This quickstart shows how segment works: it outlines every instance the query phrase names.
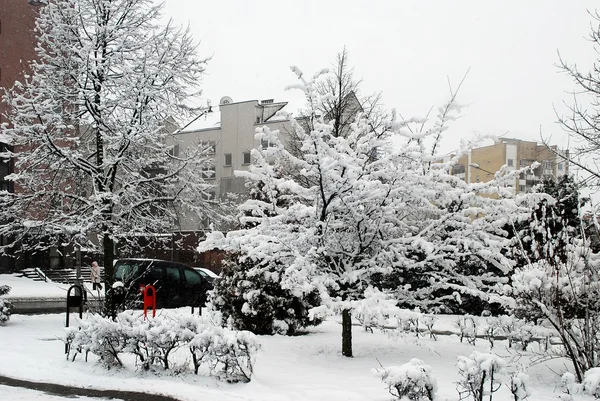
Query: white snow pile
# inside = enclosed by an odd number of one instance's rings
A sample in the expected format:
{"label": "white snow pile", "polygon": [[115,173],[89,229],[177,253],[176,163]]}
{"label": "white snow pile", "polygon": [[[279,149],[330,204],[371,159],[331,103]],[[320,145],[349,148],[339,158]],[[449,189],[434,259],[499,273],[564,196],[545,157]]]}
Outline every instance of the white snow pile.
{"label": "white snow pile", "polygon": [[389,393],[400,399],[407,398],[410,400],[433,400],[437,387],[436,381],[432,374],[432,368],[419,359],[413,358],[409,362],[399,366],[394,366],[384,367],[383,371],[377,370],[381,373],[382,381],[387,385]]}

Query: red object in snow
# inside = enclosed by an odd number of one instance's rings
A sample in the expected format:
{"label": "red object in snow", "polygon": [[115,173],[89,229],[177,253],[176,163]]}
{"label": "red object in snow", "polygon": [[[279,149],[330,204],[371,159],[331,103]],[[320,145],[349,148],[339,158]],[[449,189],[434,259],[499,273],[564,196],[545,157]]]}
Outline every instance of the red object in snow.
{"label": "red object in snow", "polygon": [[150,307],[152,308],[152,316],[154,319],[156,312],[156,291],[154,286],[150,285],[146,285],[143,290],[144,300],[144,320],[147,316],[147,308]]}

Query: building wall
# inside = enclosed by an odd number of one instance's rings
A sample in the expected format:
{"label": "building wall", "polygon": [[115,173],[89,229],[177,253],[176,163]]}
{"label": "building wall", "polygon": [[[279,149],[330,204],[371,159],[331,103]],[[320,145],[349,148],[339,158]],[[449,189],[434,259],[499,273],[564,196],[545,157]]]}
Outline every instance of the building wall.
{"label": "building wall", "polygon": [[[4,88],[8,88],[12,87],[15,81],[22,80],[23,76],[23,72],[27,69],[29,61],[35,59],[35,36],[34,32],[35,20],[39,8],[30,4],[27,0],[2,0],[0,3],[0,87]],[[0,122],[7,122],[3,116],[6,110],[6,105],[0,101]]]}
{"label": "building wall", "polygon": [[[514,188],[516,193],[530,191],[534,185],[538,184],[545,175],[559,176],[568,173],[568,163],[556,153],[567,155],[566,152],[561,151],[554,145],[551,150],[545,146],[532,141],[524,141],[516,139],[501,139],[492,145],[473,149],[470,154],[462,157],[459,162],[460,167],[454,169],[452,173],[457,174],[466,181],[472,183],[489,181],[494,178],[494,173],[498,171],[504,166],[505,171],[513,171],[531,166],[534,161],[541,164],[532,172],[521,173],[514,181],[510,181],[506,184]],[[464,169],[465,173],[461,173]]]}
{"label": "building wall", "polygon": [[[15,82],[23,79],[23,75],[28,69],[29,62],[35,58],[35,36],[34,32],[35,20],[39,7],[29,4],[29,0],[0,0],[0,89],[10,89]],[[3,178],[14,170],[14,164],[0,161],[0,190],[14,191],[13,186]],[[0,255],[0,272],[11,271],[15,269],[15,259]],[[0,123],[10,123],[5,116],[8,107],[2,101],[0,96]],[[9,148],[4,144],[0,143],[0,153]],[[0,236],[0,244],[4,244],[8,240]]]}
{"label": "building wall", "polygon": [[[470,170],[471,183],[480,182],[486,182],[492,180],[494,177],[494,173],[500,169],[505,163],[506,157],[506,148],[499,144],[473,149],[471,153],[471,160],[468,167]],[[478,164],[479,168],[473,167],[473,166]]]}
{"label": "building wall", "polygon": [[[255,139],[256,129],[263,126],[267,126],[272,130],[280,130],[283,134],[289,130],[289,120],[265,121],[273,116],[276,111],[284,107],[286,103],[263,103],[255,100],[224,104],[219,105],[220,115],[220,126],[205,129],[184,131],[176,135],[180,150],[203,143],[214,144],[215,151],[213,156],[214,170],[214,178],[208,179],[216,184],[214,198],[219,199],[228,193],[243,194],[247,193],[243,179],[235,176],[234,171],[239,170],[247,170],[250,164],[244,162],[244,154],[262,145],[259,141]],[[204,222],[199,222],[187,214],[180,222],[180,229],[193,231],[203,227]],[[231,163],[226,166],[225,155],[231,155]]]}

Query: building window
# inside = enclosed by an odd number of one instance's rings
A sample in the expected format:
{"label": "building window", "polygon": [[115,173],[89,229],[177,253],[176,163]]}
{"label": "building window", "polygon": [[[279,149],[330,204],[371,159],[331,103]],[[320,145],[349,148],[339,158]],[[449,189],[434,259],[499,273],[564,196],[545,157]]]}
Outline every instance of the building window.
{"label": "building window", "polygon": [[205,179],[215,179],[216,177],[216,170],[215,165],[205,165],[207,166],[203,166],[201,173],[202,173],[202,178]]}
{"label": "building window", "polygon": [[465,172],[465,166],[461,164],[456,164],[458,165],[453,166],[451,172],[452,175],[464,174]]}
{"label": "building window", "polygon": [[511,167],[514,166],[514,160],[512,159],[507,159],[507,166]]}
{"label": "building window", "polygon": [[526,179],[526,174],[523,172],[519,174],[519,179]]}
{"label": "building window", "polygon": [[544,161],[543,164],[543,168],[546,169],[552,169],[552,162],[546,161]]}
{"label": "building window", "polygon": [[213,141],[202,141],[201,143],[201,147],[209,154],[215,154],[216,152],[216,143]]}
{"label": "building window", "polygon": [[251,153],[249,152],[243,152],[243,165],[249,165],[251,162]]}
{"label": "building window", "polygon": [[525,192],[526,190],[526,186],[524,185],[519,185],[519,192]]}
{"label": "building window", "polygon": [[231,166],[232,164],[232,154],[230,153],[226,153],[228,154],[224,154],[224,166]]}
{"label": "building window", "polygon": [[170,149],[169,153],[171,156],[178,157],[179,155],[179,145],[177,144]]}
{"label": "building window", "polygon": [[558,168],[559,171],[563,171],[563,164],[561,163],[559,163],[557,168]]}
{"label": "building window", "polygon": [[213,191],[207,191],[209,192],[202,193],[202,199],[205,200],[215,200],[216,198],[216,193]]}
{"label": "building window", "polygon": [[263,150],[268,148],[270,145],[269,141],[265,139],[261,139],[261,147]]}

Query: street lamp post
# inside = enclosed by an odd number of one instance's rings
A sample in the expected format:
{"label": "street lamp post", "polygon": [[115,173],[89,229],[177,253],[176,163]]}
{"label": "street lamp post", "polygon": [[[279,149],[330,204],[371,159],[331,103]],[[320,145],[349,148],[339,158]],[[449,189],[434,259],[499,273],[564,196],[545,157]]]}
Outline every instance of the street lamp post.
{"label": "street lamp post", "polygon": [[479,164],[477,163],[470,163],[469,166],[487,173],[490,174],[494,175],[496,174],[488,170],[481,168]]}

